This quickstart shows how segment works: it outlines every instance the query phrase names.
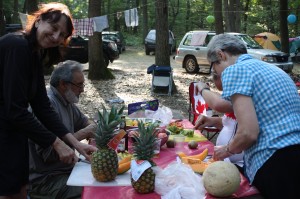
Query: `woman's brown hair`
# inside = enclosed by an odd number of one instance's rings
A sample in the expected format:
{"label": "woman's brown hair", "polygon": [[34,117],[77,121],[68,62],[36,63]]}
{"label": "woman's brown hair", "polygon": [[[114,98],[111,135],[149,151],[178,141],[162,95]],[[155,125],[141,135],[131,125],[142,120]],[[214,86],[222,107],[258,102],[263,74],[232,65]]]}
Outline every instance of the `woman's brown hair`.
{"label": "woman's brown hair", "polygon": [[[36,35],[37,29],[35,26],[35,22],[40,19],[44,21],[46,21],[51,24],[54,24],[58,22],[62,16],[65,16],[67,20],[66,19],[67,34],[64,41],[64,45],[67,45],[69,38],[72,34],[74,30],[74,28],[71,14],[67,6],[61,3],[51,2],[53,3],[42,4],[39,6],[39,10],[34,13],[33,13],[32,17],[29,18],[26,26],[25,31],[26,36],[31,44],[35,47],[37,46],[37,40]],[[62,60],[61,59],[61,55],[59,51],[59,46],[55,47],[46,49],[43,49],[43,62],[46,66],[50,66],[57,63]]]}

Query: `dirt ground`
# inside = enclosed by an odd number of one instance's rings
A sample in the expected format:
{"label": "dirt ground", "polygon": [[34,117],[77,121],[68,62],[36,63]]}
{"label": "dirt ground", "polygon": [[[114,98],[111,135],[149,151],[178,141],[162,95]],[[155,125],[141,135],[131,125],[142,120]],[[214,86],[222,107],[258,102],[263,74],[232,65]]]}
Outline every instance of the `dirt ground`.
{"label": "dirt ground", "polygon": [[[174,117],[181,117],[188,118],[189,114],[188,113],[189,103],[188,90],[189,84],[194,81],[200,81],[211,82],[209,75],[205,71],[195,74],[189,74],[177,63],[173,59],[174,54],[170,56],[171,64],[173,71],[174,82],[176,86],[176,91],[171,96],[163,95],[151,95],[151,81],[152,75],[147,73],[147,68],[151,65],[155,63],[155,55],[153,54],[146,56],[143,48],[127,47],[125,51],[120,55],[120,58],[113,63],[109,65],[109,68],[115,76],[115,79],[111,80],[92,81],[86,78],[86,83],[85,92],[81,94],[80,101],[78,105],[83,112],[92,119],[97,111],[102,109],[102,104],[109,108],[114,104],[118,106],[124,105],[126,106],[131,103],[154,99],[158,99],[160,106],[165,106],[171,108],[174,112]],[[300,79],[300,64],[296,64],[293,71],[294,75],[293,74],[294,79]],[[106,100],[111,100],[114,99],[123,99],[125,103],[110,103]],[[88,75],[88,64],[84,64],[86,70],[84,74]],[[213,90],[215,90],[214,84],[210,84]]]}
{"label": "dirt ground", "polygon": [[[114,62],[109,64],[109,68],[115,76],[115,79],[111,80],[92,81],[86,78],[85,92],[81,94],[79,106],[82,111],[90,117],[94,117],[94,115],[97,111],[102,109],[102,103],[108,108],[113,104],[106,101],[119,98],[125,101],[121,104],[113,103],[118,106],[125,105],[126,107],[130,103],[138,102],[147,100],[158,99],[160,106],[165,106],[171,108],[174,112],[175,116],[181,116],[188,118],[189,97],[188,96],[188,87],[191,82],[200,80],[207,81],[208,75],[204,73],[193,74],[189,74],[177,63],[173,59],[174,54],[170,56],[171,64],[173,70],[174,84],[175,82],[177,92],[173,92],[172,96],[151,94],[151,81],[152,75],[147,73],[147,68],[151,65],[155,63],[155,55],[153,54],[146,56],[144,50],[140,48],[127,47],[125,52],[121,54],[119,59]],[[84,74],[88,75],[88,64],[84,64],[86,70]]]}

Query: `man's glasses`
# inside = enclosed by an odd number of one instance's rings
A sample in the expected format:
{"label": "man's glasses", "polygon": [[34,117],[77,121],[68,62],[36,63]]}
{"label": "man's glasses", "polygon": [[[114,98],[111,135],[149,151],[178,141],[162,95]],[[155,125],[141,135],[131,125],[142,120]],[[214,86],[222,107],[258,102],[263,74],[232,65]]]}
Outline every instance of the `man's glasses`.
{"label": "man's glasses", "polygon": [[76,84],[70,81],[67,82],[77,87],[78,88],[82,89],[86,86],[85,85],[84,83],[78,84]]}

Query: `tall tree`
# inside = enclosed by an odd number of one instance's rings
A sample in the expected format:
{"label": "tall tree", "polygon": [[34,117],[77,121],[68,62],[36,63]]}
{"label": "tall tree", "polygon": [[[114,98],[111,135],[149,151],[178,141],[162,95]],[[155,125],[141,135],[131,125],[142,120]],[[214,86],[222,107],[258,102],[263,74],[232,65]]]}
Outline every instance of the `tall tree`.
{"label": "tall tree", "polygon": [[4,12],[3,0],[0,0],[0,36],[4,35],[5,27]]}
{"label": "tall tree", "polygon": [[225,28],[227,32],[240,32],[240,0],[223,0],[224,4],[225,20]]}
{"label": "tall tree", "polygon": [[287,19],[288,5],[288,1],[286,0],[280,0],[279,3],[280,22],[280,27],[281,45],[281,51],[284,52],[289,53],[289,42],[288,37],[289,39],[288,30]]}
{"label": "tall tree", "polygon": [[173,30],[177,16],[179,13],[180,1],[178,0],[173,0],[175,1],[170,1],[170,6],[171,4],[170,8],[171,12],[170,16],[172,16],[171,21],[169,27],[170,30]]}
{"label": "tall tree", "polygon": [[143,18],[142,16],[143,26],[143,33],[142,42],[144,45],[144,38],[146,38],[148,31],[148,9],[147,0],[142,0],[142,10]]}
{"label": "tall tree", "polygon": [[155,6],[156,10],[156,35],[155,64],[158,66],[170,66],[170,57],[169,38],[168,17],[168,0],[156,0]]}
{"label": "tall tree", "polygon": [[223,19],[222,6],[222,1],[218,0],[214,0],[214,8],[215,24],[215,28],[216,34],[224,33]]}
{"label": "tall tree", "polygon": [[29,13],[30,14],[38,10],[38,0],[27,0],[27,2],[26,7],[27,5],[25,12],[25,13]]}
{"label": "tall tree", "polygon": [[[88,78],[92,80],[109,79],[115,78],[114,77],[110,70],[106,67],[105,62],[103,56],[102,40],[102,36],[101,32],[94,32],[93,36],[90,36],[88,45],[89,47],[89,69]],[[101,6],[102,0],[89,0],[88,13],[88,17],[90,18],[94,17],[102,15],[101,14]]]}
{"label": "tall tree", "polygon": [[186,20],[185,27],[185,32],[188,32],[190,28],[189,24],[190,25],[191,6],[191,4],[190,0],[186,0],[186,13],[185,22]]}
{"label": "tall tree", "polygon": [[19,23],[19,19],[18,8],[18,0],[14,0],[13,10],[12,23]]}
{"label": "tall tree", "polygon": [[246,0],[244,8],[244,15],[243,24],[243,28],[242,26],[243,32],[245,32],[246,34],[247,30],[247,24],[248,14],[247,13],[249,9],[249,5],[251,0]]}

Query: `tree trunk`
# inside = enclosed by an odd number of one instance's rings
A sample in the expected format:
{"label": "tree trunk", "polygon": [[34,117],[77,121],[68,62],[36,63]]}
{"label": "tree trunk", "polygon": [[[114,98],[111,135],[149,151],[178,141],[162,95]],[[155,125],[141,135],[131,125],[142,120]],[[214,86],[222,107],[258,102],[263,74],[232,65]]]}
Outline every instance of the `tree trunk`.
{"label": "tree trunk", "polygon": [[279,3],[280,3],[279,7],[280,19],[280,27],[281,45],[281,51],[284,52],[289,53],[289,37],[288,30],[287,19],[288,5],[288,1],[284,0],[280,0]]}
{"label": "tree trunk", "polygon": [[143,23],[143,33],[142,42],[144,45],[144,42],[148,32],[148,13],[147,0],[142,0],[142,7],[143,19],[142,17]]}
{"label": "tree trunk", "polygon": [[18,0],[14,0],[13,10],[12,23],[18,23],[19,19],[18,8]]}
{"label": "tree trunk", "polygon": [[[114,77],[110,70],[106,67],[105,62],[103,57],[102,36],[101,32],[94,32],[93,36],[90,36],[88,46],[89,44],[89,69],[88,78],[92,80],[109,79],[113,79]],[[89,17],[90,18],[98,16],[101,16],[101,6],[102,0],[89,0],[88,18]]]}
{"label": "tree trunk", "polygon": [[222,10],[222,1],[218,0],[214,0],[214,10],[215,22],[215,26],[216,34],[219,34],[224,33],[223,19]]}
{"label": "tree trunk", "polygon": [[191,8],[191,4],[190,0],[186,0],[186,17],[185,22],[186,20],[185,27],[185,32],[188,32],[189,30],[190,18]]}
{"label": "tree trunk", "polygon": [[223,0],[224,8],[225,21],[224,19],[225,23],[225,30],[226,32],[230,32],[231,31],[229,23],[230,22],[229,15],[229,9],[228,0]]}
{"label": "tree trunk", "polygon": [[172,19],[170,25],[169,24],[169,29],[173,31],[173,28],[175,24],[177,16],[179,13],[180,1],[178,0],[176,0],[174,4],[172,2],[174,1],[170,1],[171,6],[170,7],[171,12],[170,17],[172,14]]}
{"label": "tree trunk", "polygon": [[170,66],[170,54],[169,39],[168,18],[168,0],[157,0],[155,5],[156,9],[156,35],[155,64],[158,66]]}
{"label": "tree trunk", "polygon": [[235,12],[233,13],[235,17],[235,31],[237,32],[241,32],[241,12],[239,12],[241,9],[241,5],[240,0],[235,0]]}
{"label": "tree trunk", "polygon": [[28,14],[32,14],[34,12],[38,10],[38,0],[27,0],[27,6],[26,11]]}
{"label": "tree trunk", "polygon": [[248,15],[246,13],[248,12],[249,8],[250,0],[246,0],[245,7],[244,6],[244,11],[245,15],[244,13],[243,28],[243,30],[246,34],[247,30],[247,25]]}
{"label": "tree trunk", "polygon": [[6,25],[4,18],[4,14],[3,10],[4,12],[3,5],[3,0],[0,0],[0,36],[4,35],[5,27],[5,23]]}

